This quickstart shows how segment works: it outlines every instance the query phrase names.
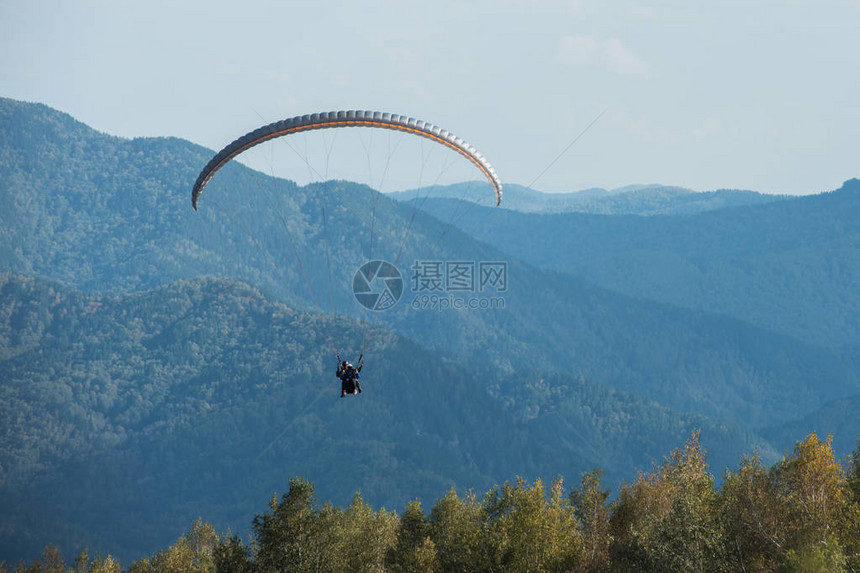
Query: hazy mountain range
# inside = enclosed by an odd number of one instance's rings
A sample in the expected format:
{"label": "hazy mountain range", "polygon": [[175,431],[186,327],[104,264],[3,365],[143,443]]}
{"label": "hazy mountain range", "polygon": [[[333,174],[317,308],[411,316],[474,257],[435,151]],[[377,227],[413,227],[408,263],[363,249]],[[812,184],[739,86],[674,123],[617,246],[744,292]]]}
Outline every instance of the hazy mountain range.
{"label": "hazy mountain range", "polygon": [[[860,231],[855,223],[860,207],[860,181],[852,179],[833,192],[709,211],[694,215],[675,213],[650,217],[577,214],[527,215],[473,205],[460,210],[455,225],[474,237],[541,268],[557,270],[622,294],[692,309],[710,311],[740,319],[772,331],[817,344],[831,346],[860,345],[860,291],[853,287],[860,281]],[[422,210],[443,217],[460,206],[451,200],[430,198],[422,203]]]}
{"label": "hazy mountain range", "polygon": [[[197,214],[190,208],[190,186],[212,152],[176,138],[120,139],[94,130],[47,106],[0,98],[0,274],[0,428],[0,559],[31,555],[48,541],[106,549],[133,559],[174,538],[198,515],[220,527],[245,528],[247,515],[296,474],[310,478],[323,498],[344,504],[358,489],[371,504],[399,509],[413,497],[437,498],[452,486],[476,491],[518,476],[578,479],[580,473],[601,465],[611,484],[634,477],[700,427],[715,475],[755,448],[770,459],[809,431],[834,432],[839,453],[853,449],[860,427],[855,408],[860,392],[860,324],[856,289],[860,242],[855,224],[860,188],[856,179],[830,194],[791,199],[730,190],[704,194],[662,186],[555,196],[508,185],[504,209],[485,207],[463,196],[477,187],[405,191],[398,200],[349,181],[323,182],[303,187],[231,163],[209,184]],[[416,285],[433,262],[503,263],[507,282],[442,294],[503,303],[499,309],[422,309],[428,292]],[[372,257],[391,261],[403,273],[404,297],[389,311],[367,312],[352,293],[355,270]],[[335,350],[354,360],[363,349],[367,363],[363,395],[341,401],[334,376]]]}
{"label": "hazy mountain range", "polygon": [[[706,192],[696,192],[685,188],[655,184],[647,185],[631,185],[611,190],[595,188],[563,193],[545,193],[516,184],[509,184],[504,187],[503,209],[529,213],[581,213],[615,215],[631,214],[640,215],[675,214],[693,214],[733,206],[753,205],[778,201],[786,197],[763,194],[746,190],[721,190]],[[483,182],[470,182],[443,186],[433,186],[391,193],[392,197],[401,201],[452,199],[488,206],[494,202],[489,185]],[[463,211],[469,211],[464,207],[459,207]]]}

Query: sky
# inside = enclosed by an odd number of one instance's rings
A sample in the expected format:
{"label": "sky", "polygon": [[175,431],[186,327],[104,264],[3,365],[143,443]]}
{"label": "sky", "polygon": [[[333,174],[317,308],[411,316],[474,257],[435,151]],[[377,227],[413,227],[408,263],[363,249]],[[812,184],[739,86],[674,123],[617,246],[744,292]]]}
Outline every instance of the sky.
{"label": "sky", "polygon": [[553,192],[657,183],[704,191],[729,188],[788,194],[811,194],[838,188],[844,180],[860,175],[860,0],[777,1],[491,0],[374,1],[176,0],[1,0],[0,11],[0,96],[47,104],[103,132],[121,137],[176,136],[216,150],[261,124],[301,114],[338,109],[374,109],[418,117],[457,133],[484,153],[504,181]]}

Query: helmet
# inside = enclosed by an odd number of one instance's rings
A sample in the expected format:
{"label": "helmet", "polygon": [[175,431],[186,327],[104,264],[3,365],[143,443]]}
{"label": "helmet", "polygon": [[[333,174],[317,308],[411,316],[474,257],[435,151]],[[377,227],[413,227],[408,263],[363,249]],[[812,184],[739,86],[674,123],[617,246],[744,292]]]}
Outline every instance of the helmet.
{"label": "helmet", "polygon": [[343,362],[342,360],[342,366],[345,367],[349,364],[348,363],[345,359]]}

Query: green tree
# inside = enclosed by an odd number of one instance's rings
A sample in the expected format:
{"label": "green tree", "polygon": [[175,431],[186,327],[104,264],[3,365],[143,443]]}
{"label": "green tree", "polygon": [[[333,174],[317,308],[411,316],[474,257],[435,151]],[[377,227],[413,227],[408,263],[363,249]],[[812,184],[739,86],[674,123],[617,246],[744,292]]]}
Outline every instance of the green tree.
{"label": "green tree", "polygon": [[851,452],[849,463],[849,467],[846,478],[846,483],[853,502],[860,502],[860,439],[857,440],[856,448]]}
{"label": "green tree", "polygon": [[845,547],[856,544],[858,531],[856,514],[851,511],[851,495],[842,469],[834,458],[830,436],[823,442],[813,433],[795,445],[793,452],[767,471],[756,456],[744,459],[737,473],[728,473],[720,497],[726,525],[727,552],[732,566],[752,571],[772,571],[778,568],[789,571],[843,571],[848,563]]}
{"label": "green tree", "polygon": [[397,532],[397,519],[395,514],[382,510],[375,512],[363,499],[360,493],[356,493],[348,507],[341,517],[341,522],[337,529],[337,547],[336,552],[339,557],[339,571],[354,573],[362,573],[382,570],[386,553],[395,543]]}
{"label": "green tree", "polygon": [[87,569],[87,573],[121,573],[121,569],[120,564],[109,555],[105,558],[98,556],[96,557]]}
{"label": "green tree", "polygon": [[61,556],[58,548],[51,544],[44,547],[42,556],[35,561],[28,568],[23,562],[16,566],[15,573],[64,573],[65,569],[65,563]]}
{"label": "green tree", "polygon": [[75,573],[86,573],[90,562],[89,559],[88,548],[85,548],[78,556],[75,560],[75,564],[72,570]]}
{"label": "green tree", "polygon": [[722,535],[717,508],[717,496],[712,477],[707,470],[705,454],[699,442],[699,434],[694,432],[683,449],[676,449],[658,470],[648,475],[641,475],[632,487],[625,487],[615,506],[613,533],[616,537],[613,560],[624,569],[634,566],[642,570],[661,571],[718,571],[724,568],[722,557]]}
{"label": "green tree", "polygon": [[253,570],[253,566],[250,560],[248,550],[237,536],[233,535],[226,535],[215,546],[213,554],[213,559],[216,573],[249,573]]}
{"label": "green tree", "polygon": [[786,573],[840,573],[846,571],[847,560],[838,543],[831,543],[826,545],[816,544],[805,544],[797,549],[791,549],[787,552],[785,561],[779,571]]}
{"label": "green tree", "polygon": [[847,499],[844,509],[844,521],[842,541],[850,571],[860,571],[860,440],[858,440],[856,449],[851,453],[846,482],[847,491],[846,495]]}
{"label": "green tree", "polygon": [[309,481],[299,478],[292,478],[287,492],[279,503],[275,493],[269,503],[271,512],[256,516],[254,520],[254,529],[257,545],[256,565],[259,571],[292,571],[299,572],[318,570],[318,556],[313,554],[310,548],[314,533],[314,487]]}
{"label": "green tree", "polygon": [[843,571],[847,563],[840,541],[847,535],[856,539],[857,530],[850,532],[844,531],[845,507],[849,499],[843,470],[834,458],[831,435],[822,442],[814,432],[795,445],[794,451],[774,467],[779,499],[787,514],[787,542],[786,567],[799,571],[817,567],[816,571],[829,572]]}
{"label": "green tree", "polygon": [[214,553],[219,540],[213,526],[199,519],[192,524],[189,530],[167,549],[156,553],[150,558],[146,558],[134,563],[130,569],[130,573],[179,573],[183,572],[202,573],[214,573],[215,569]]}
{"label": "green tree", "polygon": [[430,528],[419,500],[414,500],[408,504],[402,516],[400,517],[395,544],[387,552],[385,560],[386,567],[395,573],[431,573],[438,570],[438,558],[435,546],[429,535]]}
{"label": "green tree", "polygon": [[547,501],[542,481],[538,478],[530,488],[523,479],[519,478],[515,487],[506,482],[502,487],[490,491],[485,499],[484,506],[488,519],[488,538],[492,570],[515,572],[569,571],[578,564],[582,546],[574,510],[563,494],[563,483],[560,478],[553,483]]}
{"label": "green tree", "polygon": [[483,532],[486,524],[485,515],[481,505],[471,491],[462,500],[453,488],[434,504],[429,517],[430,535],[435,544],[441,571],[483,571],[488,569],[487,554],[483,549]]}
{"label": "green tree", "polygon": [[583,569],[587,571],[597,571],[606,569],[609,562],[609,550],[611,539],[609,517],[609,509],[607,501],[610,492],[601,487],[601,477],[603,472],[601,468],[597,468],[582,475],[580,487],[571,491],[570,496],[570,503],[574,508],[576,517],[579,521],[583,543]]}
{"label": "green tree", "polygon": [[792,535],[801,540],[816,543],[825,543],[833,536],[845,494],[842,469],[835,459],[831,446],[832,436],[828,436],[824,442],[820,441],[815,433],[811,433],[802,441],[796,444],[793,453],[776,466],[777,483],[779,488],[779,493],[785,502],[789,512]]}
{"label": "green tree", "polygon": [[725,528],[726,555],[732,569],[753,572],[774,571],[784,558],[786,542],[785,535],[787,517],[777,497],[777,487],[772,475],[764,465],[756,452],[751,456],[745,456],[736,472],[727,472],[720,494],[720,510]]}

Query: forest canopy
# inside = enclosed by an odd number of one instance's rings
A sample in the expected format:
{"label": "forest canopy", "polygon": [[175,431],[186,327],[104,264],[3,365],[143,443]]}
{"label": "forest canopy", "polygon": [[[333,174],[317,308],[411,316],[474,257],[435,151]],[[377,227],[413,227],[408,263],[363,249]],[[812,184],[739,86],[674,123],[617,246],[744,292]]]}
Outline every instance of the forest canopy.
{"label": "forest canopy", "polygon": [[[214,572],[312,571],[471,572],[662,571],[855,571],[860,565],[860,447],[842,465],[834,458],[830,435],[824,440],[810,433],[773,466],[764,466],[756,453],[743,458],[736,470],[728,471],[718,488],[706,462],[706,454],[695,432],[683,447],[673,451],[662,464],[624,484],[613,499],[601,483],[601,469],[583,474],[579,483],[567,491],[561,476],[548,485],[538,479],[530,483],[522,478],[493,487],[481,498],[471,491],[459,495],[453,488],[428,509],[416,498],[401,513],[371,508],[357,491],[346,509],[318,501],[312,482],[296,476],[284,495],[273,494],[266,511],[253,517],[251,537],[247,542],[234,532],[218,533],[200,518],[172,545],[130,565],[129,573],[173,571]],[[32,565],[18,564],[14,572],[120,572],[120,565],[112,556],[91,558],[85,550],[69,569],[55,546],[49,545]],[[0,563],[0,573],[11,571]]]}

